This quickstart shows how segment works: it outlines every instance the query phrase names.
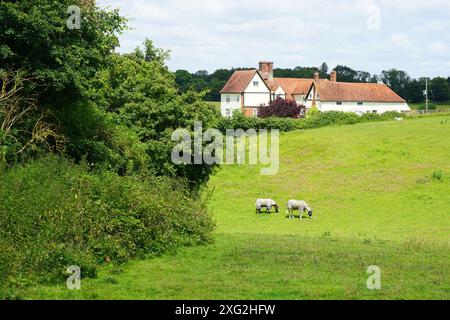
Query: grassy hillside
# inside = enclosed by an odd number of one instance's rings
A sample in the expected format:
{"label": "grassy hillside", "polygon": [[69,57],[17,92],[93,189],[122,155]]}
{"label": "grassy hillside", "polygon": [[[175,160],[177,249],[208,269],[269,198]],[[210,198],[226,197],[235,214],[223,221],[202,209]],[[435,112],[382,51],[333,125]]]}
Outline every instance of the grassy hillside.
{"label": "grassy hillside", "polygon": [[[149,260],[134,262],[122,267],[110,266],[101,270],[97,279],[83,281],[81,292],[69,292],[62,283],[60,287],[41,287],[19,293],[24,298],[51,298],[188,299],[267,299],[428,299],[450,299],[450,278],[448,261],[450,257],[450,115],[398,122],[367,123],[351,126],[335,127],[284,134],[281,139],[280,173],[272,177],[259,176],[259,167],[239,166],[223,166],[208,184],[214,193],[211,203],[217,224],[215,243],[208,246],[183,249],[176,253]],[[312,204],[315,214],[313,219],[287,220],[284,213],[258,216],[254,212],[254,200],[259,197],[272,197],[283,206],[291,198],[305,199]],[[382,291],[371,291],[366,288],[367,268],[371,265],[378,265],[382,272]]]}

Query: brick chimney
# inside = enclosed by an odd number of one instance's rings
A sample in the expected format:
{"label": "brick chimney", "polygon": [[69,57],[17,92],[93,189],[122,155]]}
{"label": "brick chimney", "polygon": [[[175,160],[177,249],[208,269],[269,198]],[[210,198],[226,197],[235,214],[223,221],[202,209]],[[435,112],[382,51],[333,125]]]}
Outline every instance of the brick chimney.
{"label": "brick chimney", "polygon": [[337,82],[337,72],[333,70],[330,75],[330,81],[333,82]]}
{"label": "brick chimney", "polygon": [[314,74],[314,82],[318,82],[320,78],[320,76],[319,72],[316,71]]}
{"label": "brick chimney", "polygon": [[263,61],[259,62],[259,70],[264,80],[272,80],[273,78],[273,62],[267,61]]}

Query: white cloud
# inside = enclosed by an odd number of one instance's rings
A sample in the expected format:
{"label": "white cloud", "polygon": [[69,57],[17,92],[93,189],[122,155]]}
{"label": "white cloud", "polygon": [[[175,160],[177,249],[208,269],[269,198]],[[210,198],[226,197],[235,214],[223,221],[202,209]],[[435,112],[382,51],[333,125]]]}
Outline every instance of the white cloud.
{"label": "white cloud", "polygon": [[[351,67],[377,73],[389,67],[396,67],[406,70],[413,76],[433,76],[429,73],[432,68],[445,76],[450,75],[450,68],[447,63],[450,39],[450,0],[317,0],[313,2],[308,0],[201,0],[130,0],[126,1],[108,0],[99,0],[100,5],[119,7],[123,15],[135,17],[132,30],[121,37],[121,52],[131,51],[147,37],[152,39],[157,46],[172,50],[172,58],[168,65],[172,69],[186,69],[192,71],[207,69],[211,71],[221,67],[256,66],[259,58],[274,60],[276,66],[287,67],[320,65],[325,60],[331,67],[337,64],[346,64]],[[378,6],[381,18],[380,29],[368,29],[367,24],[369,17],[369,6]],[[425,66],[424,62],[431,62],[431,66]]]}

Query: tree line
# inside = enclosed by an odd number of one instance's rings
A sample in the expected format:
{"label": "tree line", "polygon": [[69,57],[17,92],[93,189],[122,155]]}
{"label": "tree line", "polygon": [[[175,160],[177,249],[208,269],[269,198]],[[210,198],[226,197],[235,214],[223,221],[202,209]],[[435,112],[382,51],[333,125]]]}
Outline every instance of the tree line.
{"label": "tree line", "polygon": [[[414,79],[405,71],[396,69],[384,70],[378,75],[363,71],[355,70],[347,66],[339,65],[334,68],[337,73],[338,81],[342,82],[363,83],[376,83],[381,82],[387,85],[403,98],[412,103],[421,103],[425,101],[425,96],[426,78],[420,78]],[[206,101],[220,101],[220,91],[234,72],[238,70],[248,70],[253,68],[237,68],[235,69],[219,69],[210,74],[205,70],[201,70],[194,73],[184,70],[178,70],[175,72],[176,82],[181,92],[192,90],[199,92],[204,92]],[[312,78],[317,70],[322,78],[329,78],[329,72],[331,71],[325,62],[319,67],[303,67],[299,66],[292,69],[288,68],[280,68],[274,69],[274,77],[302,78]],[[428,92],[430,100],[436,102],[446,102],[450,100],[450,77],[436,77],[429,80]]]}

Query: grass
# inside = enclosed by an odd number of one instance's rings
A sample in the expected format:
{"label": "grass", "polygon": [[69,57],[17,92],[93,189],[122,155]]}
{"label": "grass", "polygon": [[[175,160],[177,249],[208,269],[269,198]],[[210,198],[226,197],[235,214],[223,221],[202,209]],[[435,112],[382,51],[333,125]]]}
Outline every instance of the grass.
{"label": "grass", "polygon": [[[450,102],[430,102],[429,105],[429,109],[432,110],[450,110]],[[413,110],[425,110],[426,108],[426,104],[424,103],[409,103],[410,108]]]}
{"label": "grass", "polygon": [[220,113],[221,108],[220,110],[221,106],[221,102],[219,101],[208,101],[207,104],[214,106]]}
{"label": "grass", "polygon": [[[82,280],[82,291],[70,292],[63,285],[34,287],[15,292],[21,298],[44,299],[450,299],[450,240],[450,115],[397,122],[364,123],[352,126],[333,127],[284,134],[281,138],[280,171],[278,175],[269,177],[259,176],[259,166],[223,166],[210,181],[209,188],[214,190],[211,206],[218,226],[215,232],[215,242],[208,246],[184,248],[173,254],[141,261],[135,261],[121,267],[107,266],[100,271],[97,279]],[[254,212],[254,200],[259,197],[272,197],[283,206],[290,198],[305,199],[312,204],[315,214],[313,219],[289,221],[284,213],[258,216]],[[371,291],[366,288],[367,268],[371,265],[379,265],[382,273],[382,290]]]}

